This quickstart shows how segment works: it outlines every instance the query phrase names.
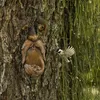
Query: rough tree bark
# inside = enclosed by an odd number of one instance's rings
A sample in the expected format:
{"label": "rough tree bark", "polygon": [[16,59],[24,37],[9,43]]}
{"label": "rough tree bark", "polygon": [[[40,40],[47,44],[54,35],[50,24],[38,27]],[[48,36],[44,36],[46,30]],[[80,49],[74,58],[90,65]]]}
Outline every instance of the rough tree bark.
{"label": "rough tree bark", "polygon": [[[1,1],[0,2],[0,100],[61,100],[59,90],[60,80],[59,82],[60,76],[59,72],[60,73],[61,64],[59,61],[59,57],[56,55],[55,50],[56,46],[57,48],[57,41],[59,44],[59,41],[63,40],[67,41],[66,37],[66,33],[63,31],[68,27],[64,27],[64,20],[67,21],[64,19],[64,15],[66,17],[64,8],[65,8],[64,2],[63,2],[59,0],[3,0]],[[33,79],[33,78],[26,75],[23,68],[21,64],[21,47],[27,35],[25,31],[22,31],[22,29],[25,25],[29,25],[30,23],[34,22],[34,19],[38,16],[42,16],[47,20],[48,30],[47,37],[46,58],[45,67],[45,71],[43,75],[37,79]]]}

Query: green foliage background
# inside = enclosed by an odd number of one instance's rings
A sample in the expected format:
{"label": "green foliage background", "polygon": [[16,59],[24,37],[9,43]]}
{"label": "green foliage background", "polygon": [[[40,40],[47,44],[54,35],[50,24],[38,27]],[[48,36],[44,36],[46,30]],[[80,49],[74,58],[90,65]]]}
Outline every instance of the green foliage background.
{"label": "green foliage background", "polygon": [[[61,92],[63,96],[62,97],[61,96],[62,100],[100,100],[100,0],[77,0],[69,1],[63,0],[63,7],[69,10],[69,22],[67,22],[70,35],[70,44],[75,48],[76,54],[74,55],[71,63],[72,67],[70,65],[67,67],[71,67],[66,69],[66,67],[64,63],[64,61],[62,61],[62,66],[61,77],[62,75],[61,84]],[[66,37],[64,29],[62,33],[64,37]],[[63,39],[63,42],[66,43],[66,39]],[[67,74],[66,72],[67,69]]]}

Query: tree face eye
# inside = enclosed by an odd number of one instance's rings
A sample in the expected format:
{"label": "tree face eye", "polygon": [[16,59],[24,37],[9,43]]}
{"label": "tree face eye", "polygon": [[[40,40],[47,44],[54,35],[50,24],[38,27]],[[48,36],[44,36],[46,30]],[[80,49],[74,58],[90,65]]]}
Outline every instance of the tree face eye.
{"label": "tree face eye", "polygon": [[45,29],[44,25],[41,25],[41,23],[38,27],[39,30],[42,31]]}
{"label": "tree face eye", "polygon": [[44,29],[44,26],[41,26],[41,29]]}

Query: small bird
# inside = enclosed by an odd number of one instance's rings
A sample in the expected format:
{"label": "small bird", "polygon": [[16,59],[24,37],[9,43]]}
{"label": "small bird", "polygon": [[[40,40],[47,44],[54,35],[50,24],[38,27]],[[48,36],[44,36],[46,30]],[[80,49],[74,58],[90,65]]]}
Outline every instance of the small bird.
{"label": "small bird", "polygon": [[71,61],[67,59],[69,58],[75,54],[75,49],[74,48],[69,46],[68,48],[64,50],[60,49],[57,49],[57,52],[59,55],[60,56],[66,60],[66,62],[70,62]]}

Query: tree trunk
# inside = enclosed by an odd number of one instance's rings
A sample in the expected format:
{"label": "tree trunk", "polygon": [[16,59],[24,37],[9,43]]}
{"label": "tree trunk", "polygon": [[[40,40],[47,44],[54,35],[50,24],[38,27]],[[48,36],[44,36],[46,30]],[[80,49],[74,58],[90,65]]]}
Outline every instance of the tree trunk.
{"label": "tree trunk", "polygon": [[[68,18],[69,16],[69,7],[67,10],[65,8],[66,3],[59,0],[46,0],[48,1],[42,0],[2,0],[0,3],[0,68],[0,99],[3,100],[61,100],[62,98],[62,94],[60,94],[62,91],[62,87],[60,90],[61,72],[61,66],[60,59],[56,53],[55,51],[58,45],[62,40],[64,45],[60,44],[60,47],[66,47],[67,45],[67,40],[70,41],[65,37],[67,37],[66,32],[68,33],[69,33],[69,29],[68,25],[71,23],[65,24],[65,20],[67,22],[69,19],[66,20],[65,17]],[[24,26],[32,24],[37,16],[41,16],[44,17],[47,22],[48,28],[46,48],[46,55],[45,70],[43,74],[43,75],[38,78],[35,79],[32,77],[27,76],[22,65],[21,64],[21,47],[27,36],[26,31],[22,31]],[[72,88],[72,85],[71,87],[72,81],[70,77],[69,80],[69,87]],[[70,90],[68,90],[70,94],[68,98],[72,100],[72,94]],[[68,74],[70,74],[71,69],[70,68]],[[64,30],[67,28],[67,30],[65,31]],[[67,11],[66,13],[65,10]]]}

